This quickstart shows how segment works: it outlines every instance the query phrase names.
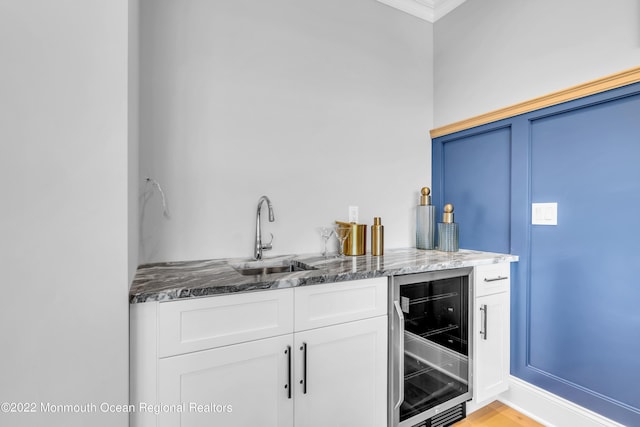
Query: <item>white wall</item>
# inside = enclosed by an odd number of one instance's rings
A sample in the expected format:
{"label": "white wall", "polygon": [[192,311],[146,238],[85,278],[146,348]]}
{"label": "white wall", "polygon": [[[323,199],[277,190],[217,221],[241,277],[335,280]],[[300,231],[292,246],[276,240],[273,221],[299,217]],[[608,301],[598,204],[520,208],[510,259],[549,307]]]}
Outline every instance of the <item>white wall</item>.
{"label": "white wall", "polygon": [[315,227],[347,219],[348,205],[359,205],[361,222],[371,224],[375,215],[383,218],[386,248],[414,245],[414,210],[420,186],[430,185],[430,144],[427,131],[432,127],[432,25],[372,0],[275,0],[271,1],[141,0],[141,182],[149,175],[164,187],[171,217],[163,218],[160,193],[151,186],[142,184],[141,262],[252,255],[257,200],[265,193],[272,199],[277,222],[264,225],[264,234],[274,233],[274,250],[265,255],[320,252],[322,244]]}
{"label": "white wall", "polygon": [[0,259],[2,274],[0,305],[0,402],[35,402],[37,413],[0,414],[0,426],[127,426],[127,414],[41,413],[40,404],[127,403],[127,312],[128,264],[127,243],[127,0],[100,1],[72,0],[57,2],[46,0],[21,1],[0,1],[0,57],[2,61],[0,80],[0,191],[2,197],[0,220]]}
{"label": "white wall", "polygon": [[469,0],[434,24],[435,106],[434,124],[438,127],[608,75],[640,64],[640,2],[636,0],[620,0],[605,3],[594,0]]}
{"label": "white wall", "polygon": [[140,0],[128,0],[129,5],[128,18],[129,27],[128,32],[128,208],[128,266],[129,278],[132,280],[138,266],[139,245],[139,124],[139,24]]}

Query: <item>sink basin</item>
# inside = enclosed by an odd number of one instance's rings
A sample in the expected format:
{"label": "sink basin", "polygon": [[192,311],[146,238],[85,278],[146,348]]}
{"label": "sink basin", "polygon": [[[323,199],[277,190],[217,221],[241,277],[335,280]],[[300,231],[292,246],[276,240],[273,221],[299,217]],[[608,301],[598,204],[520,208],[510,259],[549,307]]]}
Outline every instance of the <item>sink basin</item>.
{"label": "sink basin", "polygon": [[232,267],[242,275],[250,276],[271,274],[278,273],[286,273],[298,271],[316,270],[317,268],[296,260],[281,260],[275,264],[262,261],[258,261],[250,262],[239,265],[232,265]]}

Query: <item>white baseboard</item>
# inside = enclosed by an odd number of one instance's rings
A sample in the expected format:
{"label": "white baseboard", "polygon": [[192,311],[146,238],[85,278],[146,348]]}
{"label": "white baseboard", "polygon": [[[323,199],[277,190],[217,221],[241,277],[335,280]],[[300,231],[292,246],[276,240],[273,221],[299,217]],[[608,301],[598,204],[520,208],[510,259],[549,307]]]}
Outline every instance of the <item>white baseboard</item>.
{"label": "white baseboard", "polygon": [[500,401],[548,427],[625,427],[620,424],[569,401],[510,375],[510,388],[498,397]]}

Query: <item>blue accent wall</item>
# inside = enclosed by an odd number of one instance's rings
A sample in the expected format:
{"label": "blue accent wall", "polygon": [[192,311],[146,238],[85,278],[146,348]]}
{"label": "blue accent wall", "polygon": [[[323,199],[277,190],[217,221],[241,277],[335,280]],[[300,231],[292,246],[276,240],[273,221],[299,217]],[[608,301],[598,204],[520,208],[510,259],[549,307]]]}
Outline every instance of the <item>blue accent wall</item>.
{"label": "blue accent wall", "polygon": [[442,207],[447,203],[454,203],[454,217],[460,228],[460,247],[506,253],[510,252],[510,231],[503,225],[510,222],[510,188],[511,132],[509,127],[499,127],[483,132],[449,140],[446,144],[442,144],[439,155],[441,159],[440,168],[442,175],[441,185],[435,193],[437,199],[438,221],[442,219]]}
{"label": "blue accent wall", "polygon": [[[464,248],[513,253],[520,256],[520,262],[514,265],[512,282],[511,357],[512,374],[535,385],[626,425],[640,425],[640,277],[635,271],[640,259],[640,84],[635,84],[442,137],[433,141],[433,176],[434,202],[440,212],[444,203],[453,203],[460,229],[460,246]],[[535,202],[558,202],[558,226],[531,225],[531,205]]]}

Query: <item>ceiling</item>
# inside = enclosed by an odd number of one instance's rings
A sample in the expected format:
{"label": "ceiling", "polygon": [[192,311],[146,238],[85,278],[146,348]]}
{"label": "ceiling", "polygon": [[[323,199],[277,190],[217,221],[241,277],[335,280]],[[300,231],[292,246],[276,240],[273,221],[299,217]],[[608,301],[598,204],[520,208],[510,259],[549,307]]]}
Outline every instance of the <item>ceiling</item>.
{"label": "ceiling", "polygon": [[467,0],[376,0],[387,5],[395,8],[432,23],[436,21],[466,1]]}

